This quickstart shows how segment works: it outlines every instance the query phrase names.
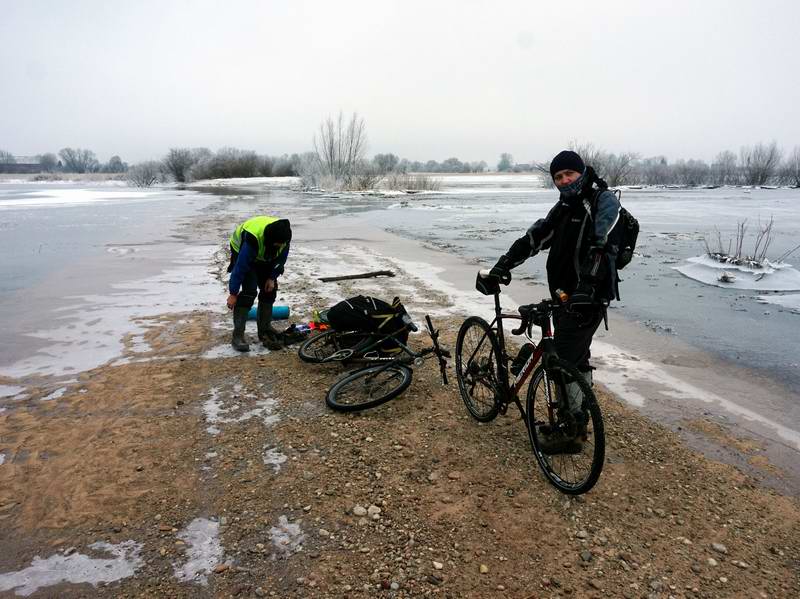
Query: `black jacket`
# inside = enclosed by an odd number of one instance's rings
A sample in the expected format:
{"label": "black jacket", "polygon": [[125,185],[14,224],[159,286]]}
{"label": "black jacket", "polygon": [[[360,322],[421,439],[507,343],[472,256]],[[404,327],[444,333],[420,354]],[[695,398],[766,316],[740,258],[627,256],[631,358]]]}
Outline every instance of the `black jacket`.
{"label": "black jacket", "polygon": [[506,254],[512,268],[522,263],[542,250],[549,250],[546,267],[549,287],[553,297],[557,298],[556,289],[572,295],[582,280],[594,289],[596,299],[609,301],[617,296],[617,273],[614,265],[618,248],[609,237],[619,218],[620,204],[615,194],[607,189],[590,189],[584,194],[571,202],[559,201],[549,212],[545,218],[537,220],[528,230],[525,236],[517,239]]}

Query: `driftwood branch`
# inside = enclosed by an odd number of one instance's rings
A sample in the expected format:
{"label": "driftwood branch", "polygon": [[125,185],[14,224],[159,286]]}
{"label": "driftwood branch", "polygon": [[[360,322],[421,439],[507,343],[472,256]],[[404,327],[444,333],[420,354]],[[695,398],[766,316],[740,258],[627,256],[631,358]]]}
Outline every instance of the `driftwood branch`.
{"label": "driftwood branch", "polygon": [[331,277],[322,277],[317,280],[324,282],[332,282],[337,281],[357,279],[372,278],[382,276],[393,277],[396,275],[391,271],[385,270],[356,274]]}

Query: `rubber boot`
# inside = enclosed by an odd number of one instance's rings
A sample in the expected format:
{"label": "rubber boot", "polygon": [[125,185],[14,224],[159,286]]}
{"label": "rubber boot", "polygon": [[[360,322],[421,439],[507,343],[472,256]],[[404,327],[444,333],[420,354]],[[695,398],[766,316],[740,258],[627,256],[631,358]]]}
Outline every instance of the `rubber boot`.
{"label": "rubber boot", "polygon": [[279,334],[271,327],[272,315],[272,304],[266,305],[259,302],[257,310],[257,322],[259,339],[265,347],[271,351],[281,350],[283,346],[280,341]]}
{"label": "rubber boot", "polygon": [[233,322],[234,326],[231,344],[234,349],[241,352],[249,352],[249,346],[245,338],[245,328],[249,310],[249,308],[243,307],[235,307],[233,310]]}
{"label": "rubber boot", "polygon": [[[567,402],[576,422],[575,436],[567,436],[561,431],[550,432],[540,429],[540,441],[539,445],[543,453],[549,455],[572,454],[580,454],[583,449],[583,442],[586,436],[588,412],[585,414],[581,408],[583,399],[583,394],[578,383],[573,381],[566,385]],[[592,371],[580,372],[585,381],[592,387]]]}
{"label": "rubber boot", "polygon": [[[583,399],[583,394],[578,383],[574,382],[566,384],[567,398],[570,410],[574,414],[580,413]],[[592,372],[591,370],[582,372],[580,373],[591,388],[593,384]]]}

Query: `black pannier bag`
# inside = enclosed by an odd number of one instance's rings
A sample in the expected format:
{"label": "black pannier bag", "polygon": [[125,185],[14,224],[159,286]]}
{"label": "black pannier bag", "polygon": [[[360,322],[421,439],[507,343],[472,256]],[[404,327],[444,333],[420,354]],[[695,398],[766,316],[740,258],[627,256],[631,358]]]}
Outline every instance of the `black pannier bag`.
{"label": "black pannier bag", "polygon": [[406,344],[410,330],[402,318],[407,312],[397,296],[391,304],[374,297],[359,295],[342,301],[330,308],[327,312],[327,320],[334,329],[341,331],[359,331],[389,335],[395,339],[388,339],[380,345],[380,350],[385,353],[393,353],[401,350],[396,341]]}

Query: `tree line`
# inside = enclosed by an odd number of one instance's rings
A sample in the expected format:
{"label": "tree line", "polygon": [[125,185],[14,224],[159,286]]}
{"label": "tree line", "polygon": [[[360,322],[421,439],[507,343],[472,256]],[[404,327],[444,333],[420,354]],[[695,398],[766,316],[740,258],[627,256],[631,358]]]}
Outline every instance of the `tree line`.
{"label": "tree line", "polygon": [[[791,152],[786,153],[774,142],[742,147],[738,154],[728,150],[720,152],[710,164],[700,159],[680,159],[671,163],[663,156],[642,158],[634,152],[612,153],[596,147],[592,144],[571,143],[569,148],[574,150],[605,179],[610,186],[631,185],[666,185],[699,186],[747,185],[751,186],[782,185],[800,187],[800,146],[795,146]],[[541,173],[545,182],[550,184],[549,162],[532,162],[528,169]],[[509,168],[497,170],[515,170],[519,165],[513,165]],[[505,167],[509,161],[503,161],[501,156],[501,162]]]}
{"label": "tree line", "polygon": [[[65,147],[58,152],[41,154],[35,158],[44,173],[124,173],[133,184],[143,186],[169,181],[184,183],[202,179],[265,176],[300,176],[306,186],[342,189],[371,189],[388,178],[399,186],[412,180],[404,175],[411,173],[435,174],[444,173],[480,173],[490,170],[485,161],[462,161],[454,156],[445,160],[411,161],[391,153],[379,153],[370,158],[366,156],[366,129],[363,118],[354,113],[348,120],[340,113],[337,119],[330,117],[322,123],[314,137],[313,151],[300,154],[273,156],[259,154],[254,151],[228,147],[213,152],[207,148],[171,148],[161,160],[147,161],[130,166],[116,155],[103,164],[90,149]],[[742,147],[738,154],[728,150],[720,152],[710,164],[700,159],[681,159],[671,162],[664,156],[642,157],[633,152],[611,153],[588,143],[573,142],[568,146],[579,153],[611,186],[630,185],[666,185],[699,186],[748,185],[752,186],[785,185],[800,187],[800,145],[787,154],[774,142]],[[511,153],[502,153],[496,167],[498,172],[539,172],[545,184],[552,184],[549,172],[549,162],[516,163]],[[0,149],[0,167],[17,162],[12,153]],[[435,185],[432,180],[423,176],[412,181],[419,186]]]}

